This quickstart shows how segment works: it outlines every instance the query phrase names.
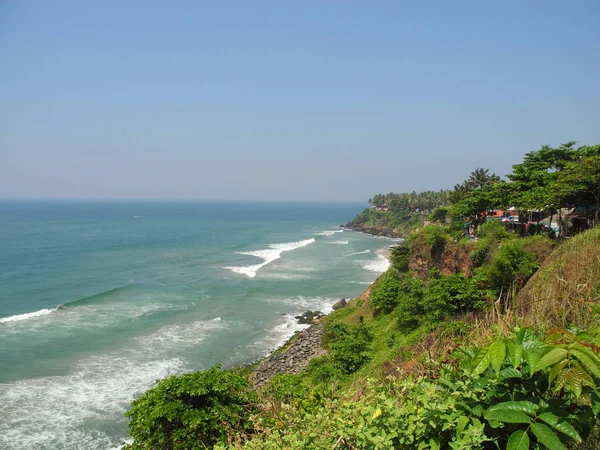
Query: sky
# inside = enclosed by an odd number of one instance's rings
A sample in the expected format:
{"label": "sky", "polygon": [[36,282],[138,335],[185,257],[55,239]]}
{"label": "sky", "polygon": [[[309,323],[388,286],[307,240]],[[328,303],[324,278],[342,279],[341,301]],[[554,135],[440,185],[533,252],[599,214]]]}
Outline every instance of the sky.
{"label": "sky", "polygon": [[596,0],[555,1],[489,0],[399,1],[172,1],[4,1],[0,1],[0,198],[299,200],[364,201],[376,193],[453,188],[479,166],[503,176],[530,150],[574,140],[582,145],[600,143],[600,3]]}

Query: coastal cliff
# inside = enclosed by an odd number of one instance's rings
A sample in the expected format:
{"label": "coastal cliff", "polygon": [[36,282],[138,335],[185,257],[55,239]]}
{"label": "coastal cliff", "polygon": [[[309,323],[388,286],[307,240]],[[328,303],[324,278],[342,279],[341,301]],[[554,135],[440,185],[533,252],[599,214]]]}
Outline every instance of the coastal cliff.
{"label": "coastal cliff", "polygon": [[[171,417],[170,404],[182,409],[175,418],[196,415],[203,428],[197,430],[182,421],[176,429],[186,430],[189,444],[200,443],[219,450],[265,450],[317,448],[373,448],[387,435],[384,448],[422,448],[421,442],[433,442],[432,448],[486,448],[483,444],[495,440],[501,449],[513,435],[522,436],[538,416],[550,419],[555,410],[542,403],[520,402],[543,412],[533,418],[523,413],[521,430],[509,429],[499,436],[496,422],[514,423],[495,413],[506,404],[508,415],[515,412],[505,398],[505,392],[551,399],[562,409],[574,412],[569,435],[563,439],[561,429],[547,431],[543,436],[561,444],[585,441],[584,449],[598,448],[599,440],[591,432],[599,414],[590,415],[590,404],[600,412],[600,402],[592,393],[600,383],[600,363],[596,351],[599,283],[597,257],[600,233],[595,229],[558,247],[546,236],[522,238],[505,232],[494,221],[481,227],[481,240],[456,240],[450,228],[429,226],[417,231],[406,244],[392,251],[392,266],[358,298],[346,303],[289,340],[286,344],[249,370],[221,370],[217,368],[165,380],[132,404],[130,429],[135,440],[127,449],[143,449],[145,441],[172,435],[172,421],[147,421],[149,409],[157,413],[156,418]],[[582,358],[529,367],[529,352],[547,359],[541,352],[565,355],[563,337],[573,340]],[[565,377],[565,363],[578,364],[581,359],[590,369],[581,366],[589,386],[579,384],[579,379],[567,380],[559,392],[547,380],[551,369]],[[526,308],[513,308],[514,294],[524,297]],[[518,359],[508,354],[509,348],[523,348]],[[580,298],[582,281],[586,282],[588,300]],[[566,329],[574,324],[585,332],[576,335]],[[464,422],[466,433],[456,433],[455,423]],[[225,419],[216,424],[209,420],[216,414]],[[564,298],[569,300],[569,316],[565,315]],[[499,378],[497,373],[511,373],[510,379]],[[471,277],[474,264],[479,271],[477,277]],[[547,336],[545,330],[552,327],[555,333]],[[581,401],[570,392],[579,392]],[[556,279],[555,288],[547,281]],[[428,427],[432,421],[441,426]]]}
{"label": "coastal cliff", "polygon": [[405,238],[413,231],[423,226],[425,222],[425,216],[420,213],[399,213],[391,211],[383,211],[373,208],[367,208],[360,213],[344,226],[345,228],[377,236],[383,236],[393,238]]}

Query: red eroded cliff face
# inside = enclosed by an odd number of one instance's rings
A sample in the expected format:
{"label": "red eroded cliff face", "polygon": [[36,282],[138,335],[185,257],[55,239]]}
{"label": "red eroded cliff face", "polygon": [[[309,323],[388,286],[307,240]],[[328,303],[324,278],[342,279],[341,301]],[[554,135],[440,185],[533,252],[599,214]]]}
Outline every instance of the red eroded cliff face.
{"label": "red eroded cliff face", "polygon": [[453,242],[447,242],[443,246],[433,247],[422,241],[417,240],[413,244],[409,264],[410,271],[417,277],[427,281],[429,271],[435,267],[439,269],[441,274],[446,276],[461,273],[468,277],[473,276],[473,264],[469,256],[470,251],[472,250],[471,246]]}

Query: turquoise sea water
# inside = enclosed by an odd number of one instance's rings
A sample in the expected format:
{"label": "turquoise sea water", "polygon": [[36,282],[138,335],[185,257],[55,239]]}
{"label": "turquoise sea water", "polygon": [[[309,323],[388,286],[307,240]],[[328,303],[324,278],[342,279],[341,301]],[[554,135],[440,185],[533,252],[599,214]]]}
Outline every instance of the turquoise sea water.
{"label": "turquoise sea water", "polygon": [[116,449],[128,437],[123,414],[134,397],[150,387],[156,379],[221,363],[227,367],[251,362],[271,351],[300,328],[292,316],[312,308],[327,312],[337,299],[358,296],[387,266],[387,260],[376,252],[390,241],[338,229],[337,225],[348,221],[365,206],[360,204],[157,202],[0,201],[0,449]]}

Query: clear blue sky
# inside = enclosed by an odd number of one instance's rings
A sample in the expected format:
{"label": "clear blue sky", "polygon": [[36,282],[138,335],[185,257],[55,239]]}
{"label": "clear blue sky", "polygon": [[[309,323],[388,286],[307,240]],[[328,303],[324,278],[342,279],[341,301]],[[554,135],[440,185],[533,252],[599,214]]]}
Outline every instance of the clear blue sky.
{"label": "clear blue sky", "polygon": [[585,144],[600,143],[600,1],[494,1],[474,0],[358,2],[326,1],[271,2],[179,1],[5,1],[0,2],[0,197],[147,198],[305,200],[364,200],[378,192],[450,188],[480,165],[504,176],[526,151],[571,140]]}

